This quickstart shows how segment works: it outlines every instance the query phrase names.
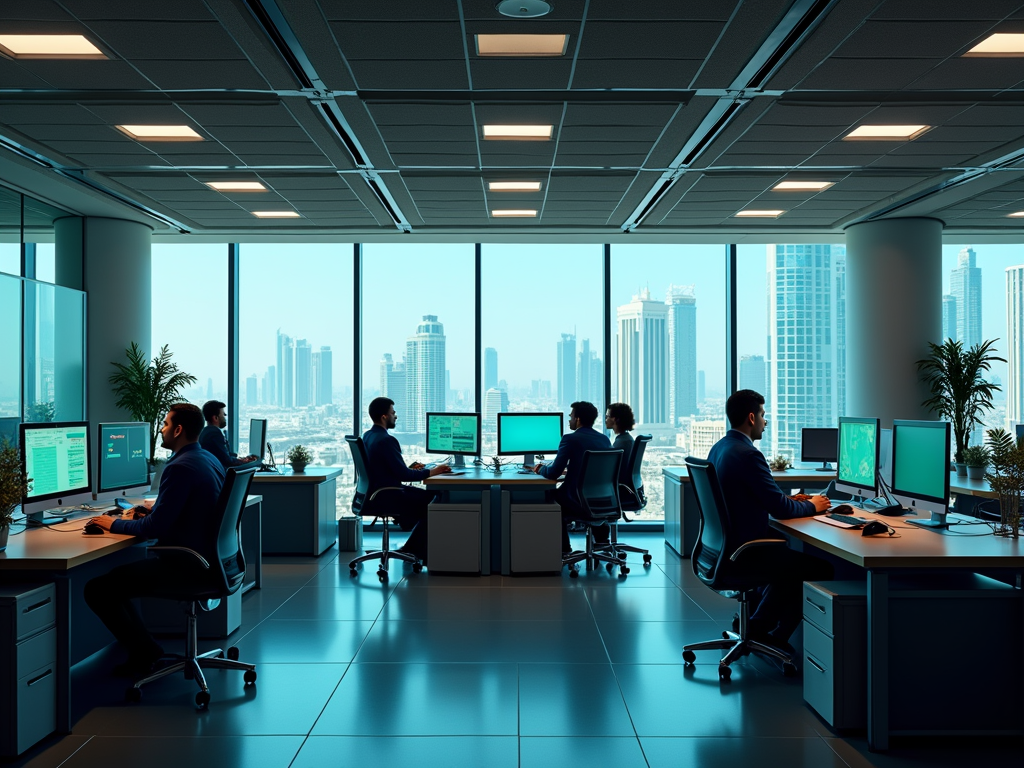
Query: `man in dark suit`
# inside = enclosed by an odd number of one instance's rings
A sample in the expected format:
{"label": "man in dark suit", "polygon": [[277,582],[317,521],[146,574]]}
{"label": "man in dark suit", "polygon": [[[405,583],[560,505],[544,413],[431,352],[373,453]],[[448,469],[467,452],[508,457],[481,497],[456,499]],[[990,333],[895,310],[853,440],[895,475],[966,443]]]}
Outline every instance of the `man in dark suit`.
{"label": "man in dark suit", "polygon": [[[539,464],[529,469],[546,478],[557,479],[565,471],[565,481],[555,490],[555,500],[562,508],[563,525],[562,540],[563,555],[572,551],[568,530],[569,518],[581,508],[578,492],[583,456],[587,450],[609,450],[612,446],[608,437],[592,427],[599,413],[592,403],[581,401],[572,403],[569,419],[570,432],[562,437],[555,459],[551,464]],[[607,525],[602,525],[594,530],[595,541],[600,544],[608,542],[610,533]]]}
{"label": "man in dark suit", "polygon": [[[753,444],[762,437],[766,424],[763,396],[751,390],[741,390],[731,395],[726,404],[726,412],[731,428],[711,449],[707,459],[715,466],[730,517],[730,540],[735,548],[751,540],[763,538],[779,538],[770,531],[769,518],[787,519],[818,515],[828,510],[830,503],[826,497],[817,494],[806,501],[796,501],[785,494],[775,482],[764,456]],[[744,560],[743,571],[766,584],[755,607],[753,603],[749,631],[755,638],[789,650],[788,640],[802,619],[802,582],[824,580],[832,578],[832,565],[820,559],[788,549],[753,549]]]}
{"label": "man in dark suit", "polygon": [[206,423],[199,436],[199,443],[204,449],[213,454],[225,469],[249,463],[256,460],[258,456],[238,456],[229,451],[227,436],[223,431],[227,425],[225,403],[211,399],[203,405],[202,413]]}
{"label": "man in dark suit", "polygon": [[[173,452],[162,474],[157,498],[146,515],[144,509],[135,508],[120,519],[104,515],[91,520],[114,534],[129,534],[145,539],[158,539],[160,545],[188,547],[213,560],[217,553],[207,551],[210,538],[208,522],[214,514],[226,473],[213,455],[201,448],[197,440],[203,425],[203,418],[199,408],[189,403],[171,405],[161,429],[162,447]],[[199,589],[209,578],[195,562],[181,558],[150,558],[116,567],[107,574],[93,579],[86,584],[84,594],[86,602],[128,652],[128,661],[115,667],[114,674],[132,677],[145,676],[163,653],[162,648],[152,637],[132,604],[132,599],[145,596],[157,597],[193,584]]]}
{"label": "man in dark suit", "polygon": [[385,397],[377,397],[369,405],[369,413],[373,426],[362,437],[369,464],[370,486],[368,496],[381,487],[403,487],[401,499],[396,499],[394,495],[388,495],[387,506],[389,513],[394,513],[397,521],[403,530],[411,530],[410,536],[400,551],[411,553],[424,560],[427,553],[427,527],[425,523],[428,505],[434,499],[435,494],[420,488],[401,485],[406,482],[422,481],[428,477],[449,472],[449,465],[438,465],[431,469],[418,462],[406,465],[402,456],[400,443],[387,431],[396,428],[397,418],[393,401]]}

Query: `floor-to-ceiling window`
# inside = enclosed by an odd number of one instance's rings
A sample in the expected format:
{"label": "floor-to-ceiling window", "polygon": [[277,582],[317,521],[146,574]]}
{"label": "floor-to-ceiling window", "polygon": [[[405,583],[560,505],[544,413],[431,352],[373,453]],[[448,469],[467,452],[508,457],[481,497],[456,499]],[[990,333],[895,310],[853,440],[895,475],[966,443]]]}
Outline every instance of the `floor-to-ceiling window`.
{"label": "floor-to-ceiling window", "polygon": [[23,385],[23,420],[27,422],[76,421],[85,419],[84,384],[85,356],[85,293],[49,284],[25,280],[24,288],[23,348],[24,352]]}
{"label": "floor-to-ceiling window", "polygon": [[21,335],[19,331],[22,320],[22,281],[12,276],[0,274],[0,343],[0,417],[18,417],[21,412],[19,371],[21,371]]}
{"label": "floor-to-ceiling window", "polygon": [[21,275],[21,195],[11,190],[0,187],[0,273],[5,273],[17,275]]}

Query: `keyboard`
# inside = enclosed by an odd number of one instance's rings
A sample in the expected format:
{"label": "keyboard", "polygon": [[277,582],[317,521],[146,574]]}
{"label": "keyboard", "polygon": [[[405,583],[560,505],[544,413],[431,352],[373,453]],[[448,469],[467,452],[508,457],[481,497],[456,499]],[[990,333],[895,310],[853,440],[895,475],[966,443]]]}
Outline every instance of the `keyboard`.
{"label": "keyboard", "polygon": [[857,527],[865,525],[869,522],[872,522],[869,519],[852,516],[833,513],[830,513],[825,516],[834,521],[853,527]]}

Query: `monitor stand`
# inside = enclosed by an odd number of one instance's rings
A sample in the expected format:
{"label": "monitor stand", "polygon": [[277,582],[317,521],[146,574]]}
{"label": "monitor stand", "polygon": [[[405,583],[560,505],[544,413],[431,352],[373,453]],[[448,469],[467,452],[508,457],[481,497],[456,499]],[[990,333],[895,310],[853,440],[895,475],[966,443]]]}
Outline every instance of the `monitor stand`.
{"label": "monitor stand", "polygon": [[947,520],[947,512],[940,513],[932,511],[930,519],[926,520],[905,519],[905,522],[921,527],[941,529],[948,528],[949,524]]}
{"label": "monitor stand", "polygon": [[453,457],[452,467],[457,468],[465,468],[466,466],[463,455],[458,454]]}
{"label": "monitor stand", "polygon": [[835,471],[828,461],[824,461],[822,466],[816,469],[816,471],[821,472],[833,472]]}
{"label": "monitor stand", "polygon": [[535,454],[531,453],[526,453],[528,454],[524,454],[523,465],[524,467],[529,466],[533,466],[537,463],[536,460]]}

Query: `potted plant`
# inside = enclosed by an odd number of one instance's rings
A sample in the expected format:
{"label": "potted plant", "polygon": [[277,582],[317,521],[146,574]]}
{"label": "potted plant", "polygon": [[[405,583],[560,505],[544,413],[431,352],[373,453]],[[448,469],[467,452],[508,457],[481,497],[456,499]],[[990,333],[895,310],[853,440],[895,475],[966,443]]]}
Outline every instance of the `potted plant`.
{"label": "potted plant", "polygon": [[150,427],[149,461],[154,474],[152,482],[157,484],[162,466],[155,458],[156,443],[162,421],[170,406],[182,399],[181,390],[185,387],[196,383],[197,378],[180,370],[176,363],[171,362],[172,355],[167,345],[162,346],[158,355],[150,362],[137,343],[133,342],[125,352],[127,363],[112,363],[117,371],[108,378],[117,397],[116,406],[125,410],[137,421],[149,423]]}
{"label": "potted plant", "polygon": [[1021,517],[1021,496],[1024,491],[1024,438],[1019,438],[1015,441],[1007,432],[1001,429],[991,429],[987,431],[989,443],[992,471],[984,476],[992,490],[998,495],[1001,519],[995,533],[1001,535],[1019,537]]}
{"label": "potted plant", "polygon": [[942,345],[930,343],[930,357],[916,362],[923,381],[928,385],[931,396],[921,404],[940,416],[950,420],[955,441],[955,461],[958,475],[967,475],[963,453],[968,444],[970,434],[981,421],[985,412],[993,408],[992,395],[1002,388],[985,380],[982,375],[990,370],[992,362],[1006,360],[990,353],[996,340],[989,340],[965,350],[962,342],[947,339]]}
{"label": "potted plant", "polygon": [[786,471],[793,466],[789,458],[780,454],[772,458],[768,462],[770,470],[777,472],[781,472]]}
{"label": "potted plant", "polygon": [[22,467],[18,449],[5,441],[0,441],[0,551],[6,550],[10,527],[13,520],[14,509],[19,506],[30,487],[31,481],[26,475]]}
{"label": "potted plant", "polygon": [[985,471],[989,464],[991,459],[991,455],[989,449],[984,446],[969,446],[963,450],[963,462],[966,466],[967,475],[969,479],[978,480],[984,479]]}
{"label": "potted plant", "polygon": [[289,449],[286,455],[286,459],[291,465],[294,472],[298,473],[302,473],[307,465],[311,463],[313,459],[312,453],[306,448],[300,444],[298,444]]}

